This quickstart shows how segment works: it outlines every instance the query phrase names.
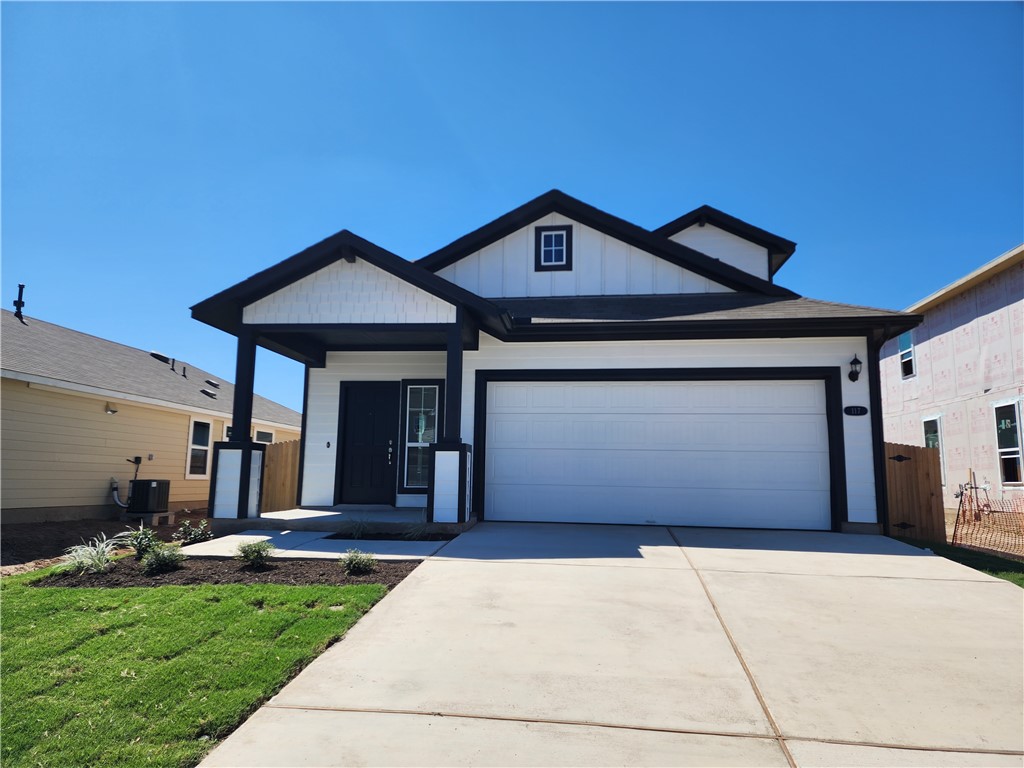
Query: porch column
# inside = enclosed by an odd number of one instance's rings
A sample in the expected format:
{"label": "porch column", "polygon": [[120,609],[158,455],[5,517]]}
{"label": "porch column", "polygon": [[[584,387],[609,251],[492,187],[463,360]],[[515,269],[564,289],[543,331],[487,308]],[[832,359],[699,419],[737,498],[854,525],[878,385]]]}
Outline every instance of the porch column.
{"label": "porch column", "polygon": [[447,330],[446,351],[446,368],[444,422],[441,442],[447,444],[462,444],[461,421],[463,362],[463,311],[460,306],[456,312],[456,323]]}
{"label": "porch column", "polygon": [[446,378],[443,428],[440,441],[430,447],[430,476],[428,488],[427,521],[439,523],[463,523],[468,519],[470,512],[468,501],[468,478],[470,454],[470,447],[462,443],[461,420],[463,378],[463,311],[460,306],[457,311],[455,324],[448,329],[446,343]]}
{"label": "porch column", "polygon": [[244,518],[248,516],[252,466],[252,448],[251,431],[256,349],[255,334],[243,324],[238,335],[232,419],[232,437],[230,442],[238,445],[241,449],[238,488],[237,518]]}

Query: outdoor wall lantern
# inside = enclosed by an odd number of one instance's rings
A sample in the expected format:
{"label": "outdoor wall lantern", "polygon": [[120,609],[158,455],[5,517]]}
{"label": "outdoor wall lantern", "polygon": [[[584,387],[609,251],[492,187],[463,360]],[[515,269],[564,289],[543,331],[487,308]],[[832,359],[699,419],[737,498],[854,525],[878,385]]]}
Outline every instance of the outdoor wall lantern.
{"label": "outdoor wall lantern", "polygon": [[862,367],[862,363],[855,354],[854,358],[850,362],[850,371],[848,375],[850,381],[855,382],[858,380]]}
{"label": "outdoor wall lantern", "polygon": [[113,415],[117,413],[118,409],[114,405],[109,402],[107,402],[105,406],[105,413],[108,415]]}

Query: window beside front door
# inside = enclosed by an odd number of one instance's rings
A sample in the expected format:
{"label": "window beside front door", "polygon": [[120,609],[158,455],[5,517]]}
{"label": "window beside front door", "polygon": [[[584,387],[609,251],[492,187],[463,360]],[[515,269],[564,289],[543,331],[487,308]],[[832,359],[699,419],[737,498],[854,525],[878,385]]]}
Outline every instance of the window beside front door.
{"label": "window beside front door", "polygon": [[403,420],[402,459],[400,482],[403,491],[425,491],[428,485],[429,463],[429,446],[437,441],[440,433],[443,390],[443,382],[438,381],[403,382],[403,393],[402,416]]}
{"label": "window beside front door", "polygon": [[995,407],[994,411],[996,428],[997,448],[1001,480],[1005,484],[1022,484],[1022,445],[1018,404],[1012,403]]}

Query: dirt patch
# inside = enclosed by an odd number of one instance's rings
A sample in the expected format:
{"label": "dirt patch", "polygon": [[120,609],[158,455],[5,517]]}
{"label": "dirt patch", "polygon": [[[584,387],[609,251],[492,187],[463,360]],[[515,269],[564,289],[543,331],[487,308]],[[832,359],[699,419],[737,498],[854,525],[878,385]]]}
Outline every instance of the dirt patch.
{"label": "dirt patch", "polygon": [[[104,534],[109,538],[125,531],[130,527],[137,528],[139,524],[114,520],[81,520],[77,521],[4,524],[0,527],[0,576],[12,575],[51,565],[60,560],[67,548]],[[190,520],[194,526],[207,519],[206,511],[194,511],[186,514],[178,514],[176,524],[172,526],[162,525],[153,528],[159,539],[169,542],[184,520]]]}
{"label": "dirt patch", "polygon": [[129,556],[115,562],[106,573],[82,573],[67,571],[52,574],[32,584],[39,587],[155,587],[168,585],[245,584],[321,585],[383,584],[390,588],[397,586],[421,561],[380,561],[372,573],[349,577],[335,560],[276,560],[264,568],[253,568],[238,560],[191,558],[183,562],[180,569],[149,577],[142,572],[141,564]]}

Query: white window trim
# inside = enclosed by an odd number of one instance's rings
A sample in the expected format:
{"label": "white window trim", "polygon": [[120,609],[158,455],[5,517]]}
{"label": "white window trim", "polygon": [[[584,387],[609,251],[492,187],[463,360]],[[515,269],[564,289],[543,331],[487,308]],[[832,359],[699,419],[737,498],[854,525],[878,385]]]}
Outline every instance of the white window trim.
{"label": "white window trim", "polygon": [[[251,436],[254,442],[258,442],[261,444],[273,444],[276,438],[276,430],[258,425],[254,423],[253,426]],[[269,442],[259,441],[255,439],[256,432],[266,432],[271,435],[271,439]],[[228,422],[225,422],[223,432],[223,441],[229,441],[228,430],[231,428],[232,424]]]}
{"label": "white window trim", "polygon": [[[997,469],[1000,486],[1018,488],[1024,485],[1024,424],[1022,424],[1022,416],[1024,416],[1024,398],[1011,398],[991,402],[993,422],[992,423]],[[1003,480],[1001,459],[1004,454],[1011,455],[1014,449],[1000,449],[998,445],[998,432],[995,411],[998,407],[1013,406],[1016,412],[1017,434],[1017,443],[1016,454],[1019,459],[1019,464],[1022,480],[1015,482],[1008,482]]]}
{"label": "white window trim", "polygon": [[[185,480],[202,480],[209,479],[211,470],[213,449],[213,428],[214,424],[212,419],[194,417],[190,416],[185,458]],[[193,444],[194,432],[194,427],[196,422],[204,423],[209,425],[208,440],[205,450],[207,451],[206,470],[205,474],[193,474],[190,472],[191,464],[191,455],[193,447],[200,448],[204,446]]]}
{"label": "white window trim", "polygon": [[431,388],[435,390],[435,439],[441,425],[436,421],[440,411],[440,386],[436,384],[407,384],[404,400],[406,405],[403,422],[404,431],[402,444],[403,456],[403,477],[399,478],[400,487],[413,491],[426,491],[429,486],[413,486],[408,483],[409,475],[409,448],[428,448],[431,442],[408,442],[410,423],[409,391],[414,387],[426,389]]}
{"label": "white window trim", "polygon": [[[565,266],[567,263],[567,258],[566,235],[565,231],[550,231],[541,233],[541,248],[540,261],[543,266]],[[545,239],[549,237],[560,239],[560,244],[545,245]],[[545,253],[549,253],[554,257],[556,253],[560,253],[560,259],[549,261],[545,260]]]}
{"label": "white window trim", "polygon": [[946,467],[944,447],[943,422],[943,414],[933,414],[923,416],[921,421],[922,425],[922,436],[924,436],[924,422],[935,421],[938,429],[940,468],[941,484],[944,488],[946,485]]}

